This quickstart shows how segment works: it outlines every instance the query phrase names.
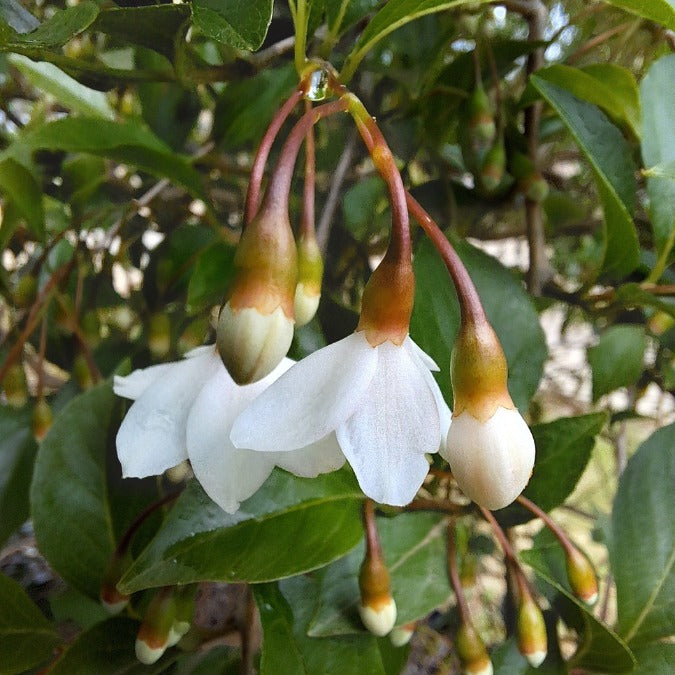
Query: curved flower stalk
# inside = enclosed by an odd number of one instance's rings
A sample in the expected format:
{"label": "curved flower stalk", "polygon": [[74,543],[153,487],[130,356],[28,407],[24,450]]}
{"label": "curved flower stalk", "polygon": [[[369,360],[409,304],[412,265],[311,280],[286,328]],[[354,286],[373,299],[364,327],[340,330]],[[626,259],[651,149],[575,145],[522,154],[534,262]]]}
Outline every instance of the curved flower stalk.
{"label": "curved flower stalk", "polygon": [[302,476],[311,477],[339,468],[345,460],[334,438],[330,437],[311,447],[300,447],[296,452],[265,455],[235,448],[229,439],[232,424],[237,414],[294,363],[287,358],[267,377],[251,385],[239,386],[232,379],[223,365],[214,345],[209,345],[190,351],[184,360],[135,371],[126,377],[115,376],[114,393],[134,401],[123,421],[117,436],[117,450],[124,477],[142,477],[159,474],[189,459],[196,477],[214,502],[229,513],[235,512],[241,502],[256,492],[276,465]]}

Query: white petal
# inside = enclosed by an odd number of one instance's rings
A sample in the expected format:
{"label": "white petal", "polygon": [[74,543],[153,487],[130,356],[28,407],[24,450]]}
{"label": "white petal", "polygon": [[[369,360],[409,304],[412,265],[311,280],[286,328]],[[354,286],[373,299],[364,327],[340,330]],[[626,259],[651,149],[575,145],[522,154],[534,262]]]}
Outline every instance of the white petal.
{"label": "white petal", "polygon": [[284,359],[274,371],[261,381],[242,387],[234,382],[221,362],[199,393],[190,412],[187,422],[187,440],[188,454],[196,477],[212,500],[228,513],[234,513],[242,501],[253,495],[265,481],[274,467],[274,458],[266,454],[236,448],[229,439],[233,421],[250,402],[294,363],[289,359]]}
{"label": "white petal", "polygon": [[517,410],[508,410],[500,406],[488,422],[481,422],[465,411],[453,419],[447,441],[447,448],[441,453],[449,463],[458,485],[469,498],[488,509],[500,509],[513,502],[526,486],[531,474],[535,457],[535,448],[532,435],[527,425]]}
{"label": "white petal", "polygon": [[170,370],[177,362],[171,362],[152,366],[142,369],[137,369],[127,376],[114,375],[113,386],[114,393],[121,397],[133,400],[138,399],[147,388],[160,377]]}
{"label": "white petal", "polygon": [[298,363],[253,402],[235,421],[231,436],[235,446],[263,451],[282,452],[303,448],[323,438],[344,422],[360,404],[369,386],[377,365],[377,350],[370,346],[363,333],[359,332],[315,352]]}
{"label": "white petal", "polygon": [[436,380],[429,370],[439,370],[434,361],[408,337],[403,344],[413,359],[417,362],[419,369],[433,394],[438,409],[440,424],[440,433],[438,450],[444,449],[452,418],[452,412],[446,402]]}
{"label": "white petal", "polygon": [[346,459],[340,448],[335,434],[331,433],[324,438],[306,447],[288,452],[267,453],[266,456],[272,458],[276,465],[300,477],[312,478],[324,473],[332,472],[342,467]]}
{"label": "white petal", "polygon": [[355,472],[360,485],[365,494],[380,503],[403,506],[412,500],[428,472],[428,463],[423,453],[437,452],[440,434],[439,414],[434,396],[416,362],[405,348],[386,342],[378,347],[378,366],[366,396],[355,412],[337,431],[338,442]]}
{"label": "white petal", "polygon": [[209,375],[221,361],[213,348],[200,355],[183,361],[174,363],[149,386],[129,409],[117,434],[117,450],[124,477],[142,477],[159,474],[187,459],[185,426],[190,407]]}
{"label": "white petal", "polygon": [[440,368],[432,358],[423,350],[408,336],[407,336],[403,343],[405,347],[412,351],[430,371],[440,372]]}

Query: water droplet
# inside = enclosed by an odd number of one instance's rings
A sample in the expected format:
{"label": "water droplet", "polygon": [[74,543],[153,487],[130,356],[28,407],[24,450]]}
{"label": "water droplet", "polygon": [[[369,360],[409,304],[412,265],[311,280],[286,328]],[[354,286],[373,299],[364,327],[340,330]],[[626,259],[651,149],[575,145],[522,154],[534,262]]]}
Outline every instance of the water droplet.
{"label": "water droplet", "polygon": [[328,79],[328,71],[324,68],[320,68],[313,71],[309,79],[309,86],[306,94],[306,98],[311,101],[321,101],[325,99],[327,95]]}

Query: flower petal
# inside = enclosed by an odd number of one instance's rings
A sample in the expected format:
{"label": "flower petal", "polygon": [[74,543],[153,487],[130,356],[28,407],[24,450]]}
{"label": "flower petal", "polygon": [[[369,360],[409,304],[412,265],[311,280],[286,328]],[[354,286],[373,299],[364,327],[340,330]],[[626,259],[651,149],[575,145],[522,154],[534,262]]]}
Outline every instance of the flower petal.
{"label": "flower petal", "polygon": [[404,346],[414,353],[428,369],[435,372],[439,372],[440,368],[431,356],[430,356],[414,342],[410,336],[408,335],[404,341]]}
{"label": "flower petal", "polygon": [[147,388],[160,377],[168,372],[177,362],[171,362],[152,366],[142,369],[135,370],[127,376],[123,376],[115,375],[113,379],[113,388],[115,395],[132,400],[138,399]]}
{"label": "flower petal", "polygon": [[315,477],[320,474],[334,471],[342,467],[346,459],[337,441],[336,434],[332,433],[322,439],[306,447],[288,452],[269,453],[265,456],[272,458],[276,465],[297,476],[311,478]]}
{"label": "flower petal", "polygon": [[235,421],[231,436],[236,447],[262,451],[283,452],[305,447],[325,437],[347,419],[359,405],[369,386],[377,365],[377,350],[369,345],[361,331],[319,350],[299,362],[253,402]]}
{"label": "flower petal", "polygon": [[212,348],[192,358],[170,364],[143,392],[128,411],[117,434],[117,450],[124,477],[142,477],[159,474],[187,459],[185,435],[185,425],[190,407],[209,374],[220,361],[216,351]]}
{"label": "flower petal", "polygon": [[208,380],[196,398],[187,420],[186,433],[188,453],[195,475],[210,498],[228,513],[234,513],[242,501],[253,495],[268,477],[274,466],[274,460],[265,454],[235,448],[229,437],[233,421],[249,402],[269,384],[271,376],[262,381],[243,387],[236,385],[219,359],[217,369]]}
{"label": "flower petal", "polygon": [[355,472],[363,492],[377,502],[402,506],[412,500],[428,472],[428,463],[423,453],[437,452],[440,435],[440,424],[436,401],[416,361],[405,348],[386,342],[378,347],[378,366],[368,391],[355,413],[337,429],[338,442]]}

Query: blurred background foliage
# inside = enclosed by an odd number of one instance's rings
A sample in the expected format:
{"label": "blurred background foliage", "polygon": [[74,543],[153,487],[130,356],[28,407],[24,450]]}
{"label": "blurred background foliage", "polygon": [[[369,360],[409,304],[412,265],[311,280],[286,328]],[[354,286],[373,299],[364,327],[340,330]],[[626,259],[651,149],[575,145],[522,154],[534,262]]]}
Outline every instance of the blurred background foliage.
{"label": "blurred background foliage", "polygon": [[[310,482],[277,471],[238,516],[226,516],[191,482],[170,512],[156,511],[134,535],[132,564],[120,586],[135,597],[128,617],[107,619],[96,600],[113,549],[142,510],[176,488],[169,480],[121,481],[113,440],[125,407],[110,392],[111,374],[170,360],[213,338],[213,318],[228,286],[253,154],[275,111],[296,85],[293,20],[286,3],[269,0],[145,4],[144,0],[67,2],[0,0],[0,169],[2,265],[0,269],[0,546],[0,674],[51,665],[54,673],[132,672],[226,673],[254,667],[265,673],[390,673],[455,672],[451,638],[457,619],[445,571],[442,515],[384,513],[381,520],[385,556],[392,569],[401,623],[422,620],[410,652],[363,633],[353,618],[362,497],[348,469]],[[668,0],[445,2],[438,0],[315,0],[309,3],[307,54],[329,60],[377,118],[411,191],[441,223],[472,275],[508,357],[512,398],[532,423],[539,455],[527,495],[555,514],[592,554],[602,578],[601,601],[594,613],[573,602],[551,545],[532,523],[514,531],[542,585],[550,631],[561,639],[541,669],[546,672],[673,672],[673,523],[675,220],[675,10]],[[348,118],[332,118],[317,126],[317,231],[326,266],[319,318],[297,331],[290,356],[298,358],[354,330],[362,287],[387,243],[390,222],[385,189]],[[529,668],[514,646],[512,610],[504,600],[504,573],[484,524],[468,516],[463,551],[471,593],[498,673],[526,673]],[[410,333],[441,367],[439,384],[450,405],[449,356],[458,325],[458,303],[439,257],[415,226],[416,301]],[[194,630],[151,669],[136,664],[132,644],[152,587],[201,582]],[[476,90],[481,81],[496,125],[496,141],[478,148],[466,137]],[[497,515],[505,527],[525,523],[528,515],[512,506]],[[260,611],[263,645],[251,621],[253,598]],[[299,221],[301,170],[290,208]],[[307,534],[327,527],[332,526],[321,547]],[[432,480],[424,491],[436,496],[451,488]],[[253,597],[233,582],[253,582]]]}

